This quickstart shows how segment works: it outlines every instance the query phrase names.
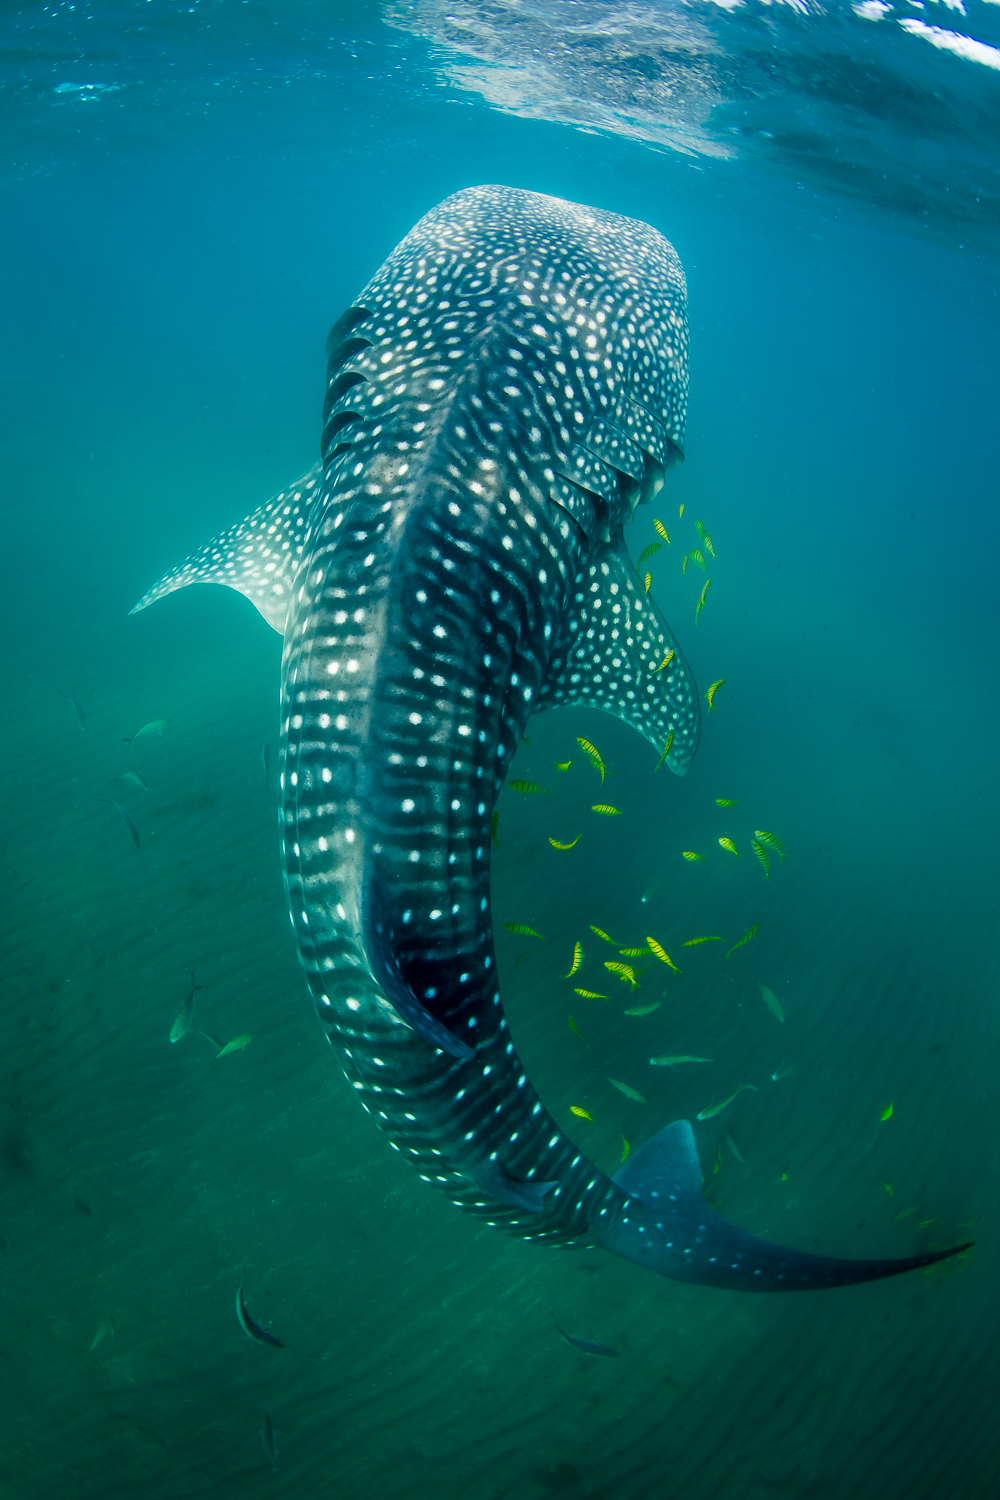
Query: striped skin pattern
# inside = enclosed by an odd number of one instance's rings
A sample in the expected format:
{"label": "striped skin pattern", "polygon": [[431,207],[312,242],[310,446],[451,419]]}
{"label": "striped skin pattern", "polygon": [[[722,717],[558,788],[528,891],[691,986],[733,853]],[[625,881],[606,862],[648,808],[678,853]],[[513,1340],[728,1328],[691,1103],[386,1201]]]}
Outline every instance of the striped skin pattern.
{"label": "striped skin pattern", "polygon": [[641,592],[622,537],[622,523],[659,489],[683,442],[687,381],[686,295],[682,269],[670,245],[653,228],[618,216],[513,189],[481,186],[448,198],[415,226],[331,331],[320,482],[315,471],[162,580],[136,608],[194,580],[221,582],[247,593],[283,634],[281,783],[283,856],[291,922],[319,1017],[363,1106],[421,1175],[469,1212],[518,1236],[558,1243],[597,1243],[670,1276],[756,1290],[839,1284],[904,1270],[911,1262],[833,1262],[777,1250],[725,1223],[704,1203],[691,1130],[680,1121],[642,1148],[612,1182],[581,1155],[538,1100],[511,1044],[496,979],[489,886],[491,812],[531,712],[562,703],[598,705],[635,725],[659,751],[673,733],[667,764],[683,775],[701,732],[697,689],[677,644],[650,598]]}

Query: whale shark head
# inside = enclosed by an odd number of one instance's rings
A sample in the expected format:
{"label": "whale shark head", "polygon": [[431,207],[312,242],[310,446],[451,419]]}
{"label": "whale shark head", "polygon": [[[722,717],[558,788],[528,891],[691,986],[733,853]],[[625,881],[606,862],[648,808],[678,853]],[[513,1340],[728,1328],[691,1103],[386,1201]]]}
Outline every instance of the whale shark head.
{"label": "whale shark head", "polygon": [[728,1225],[704,1205],[690,1129],[664,1133],[614,1182],[582,1155],[535,1095],[509,1036],[497,981],[490,906],[490,824],[493,807],[531,713],[571,704],[600,708],[636,728],[676,774],[686,772],[701,733],[697,689],[680,647],[628,556],[622,528],[682,457],[687,394],[686,286],[677,255],[657,230],[627,218],[517,189],[487,185],[453,195],[417,223],[330,332],[320,466],[161,580],[136,608],[192,581],[222,582],[247,594],[285,639],[282,668],[281,844],[291,924],[320,1018],[363,1105],[422,1175],[467,1210],[528,1239],[600,1244],[666,1275],[752,1289],[835,1285],[907,1268],[904,1262],[827,1262],[766,1246]]}

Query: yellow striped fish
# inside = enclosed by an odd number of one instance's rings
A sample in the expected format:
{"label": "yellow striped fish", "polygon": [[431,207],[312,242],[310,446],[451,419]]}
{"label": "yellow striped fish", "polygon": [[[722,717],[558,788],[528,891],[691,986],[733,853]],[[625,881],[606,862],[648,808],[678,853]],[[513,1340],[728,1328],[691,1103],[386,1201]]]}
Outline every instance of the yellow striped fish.
{"label": "yellow striped fish", "polygon": [[676,648],[672,648],[666,652],[666,653],[662,663],[656,670],[657,673],[662,672],[670,663],[676,653]]}
{"label": "yellow striped fish", "polygon": [[695,619],[695,623],[697,624],[700,613],[705,603],[708,590],[712,580],[709,576],[706,581],[702,589],[700,598],[696,608]]}
{"label": "yellow striped fish", "polygon": [[574,992],[587,999],[597,999],[606,1000],[611,997],[581,988],[575,988]]}
{"label": "yellow striped fish", "polygon": [[759,930],[759,923],[753,925],[726,953],[725,957],[727,960],[729,956],[754,938]]}
{"label": "yellow striped fish", "polygon": [[602,783],[605,778],[605,766],[602,757],[594,745],[587,740],[581,737],[577,737],[578,742],[596,769],[599,771]]}
{"label": "yellow striped fish", "polygon": [[682,851],[682,857],[689,862],[704,862],[707,857],[692,851]]}
{"label": "yellow striped fish", "polygon": [[648,594],[651,585],[652,577],[651,573],[648,570],[645,575],[644,584],[644,592]]}
{"label": "yellow striped fish", "polygon": [[647,936],[646,940],[650,950],[659,960],[667,965],[673,970],[678,973],[682,972],[672,961],[664,948],[653,937]]}
{"label": "yellow striped fish", "polygon": [[716,692],[721,686],[725,684],[726,679],[719,679],[710,686],[705,695],[707,701],[709,706],[709,711],[713,710],[714,702],[714,696]]}
{"label": "yellow striped fish", "polygon": [[755,838],[764,846],[773,852],[778,853],[782,862],[785,856],[782,841],[775,835],[765,830],[755,830]]}
{"label": "yellow striped fish", "polygon": [[625,957],[635,957],[647,955],[651,950],[647,946],[639,947],[621,948],[620,953]]}
{"label": "yellow striped fish", "polygon": [[560,842],[550,836],[549,839],[550,845],[556,849],[565,851],[574,848],[579,841],[579,836],[570,843],[566,843]]}
{"label": "yellow striped fish", "polygon": [[571,1113],[580,1118],[593,1122],[593,1118],[587,1110],[579,1106],[574,1105],[570,1107]]}
{"label": "yellow striped fish", "polygon": [[610,805],[604,804],[597,804],[592,806],[592,810],[603,815],[622,815],[620,810]]}
{"label": "yellow striped fish", "polygon": [[491,824],[491,838],[494,845],[499,848],[498,833],[499,813],[495,810],[492,815]]}
{"label": "yellow striped fish", "polygon": [[582,1035],[571,1013],[568,1016],[568,1026],[579,1039],[583,1040]]}
{"label": "yellow striped fish", "polygon": [[726,837],[720,837],[718,842],[721,847],[731,853],[736,857],[740,857],[735,845],[732,840]]}
{"label": "yellow striped fish", "polygon": [[716,804],[721,807],[734,807],[739,805],[737,800],[726,798],[716,798]]}
{"label": "yellow striped fish", "polygon": [[529,926],[525,924],[512,922],[502,924],[505,930],[515,935],[536,937],[545,942],[546,939]]}
{"label": "yellow striped fish", "polygon": [[583,951],[581,942],[577,941],[574,946],[573,956],[570,971],[562,977],[568,978],[573,977],[580,967],[583,959]]}
{"label": "yellow striped fish", "polygon": [[670,540],[664,524],[658,519],[654,518],[653,525],[658,535],[662,537],[665,542],[670,545]]}
{"label": "yellow striped fish", "polygon": [[694,938],[683,943],[682,946],[693,946],[712,941],[722,941],[721,937],[714,935],[707,935]]}
{"label": "yellow striped fish", "polygon": [[662,544],[658,543],[653,543],[644,548],[637,561],[637,570],[641,572],[642,564],[662,550]]}
{"label": "yellow striped fish", "polygon": [[660,767],[667,758],[672,747],[674,738],[674,731],[669,732],[664,748],[659,761],[654,769],[654,774]]}
{"label": "yellow striped fish", "polygon": [[616,961],[605,961],[604,967],[628,984],[634,989],[638,984],[634,969],[629,965]]}
{"label": "yellow striped fish", "polygon": [[711,539],[702,521],[696,519],[695,524],[703,544],[712,556],[715,557],[714,547]]}
{"label": "yellow striped fish", "polygon": [[685,508],[685,504],[681,503],[679,510],[679,518],[683,517],[683,513]]}
{"label": "yellow striped fish", "polygon": [[600,938],[613,946],[620,947],[618,943],[609,936],[606,932],[592,924],[589,924],[592,931]]}
{"label": "yellow striped fish", "polygon": [[762,865],[766,879],[769,879],[769,861],[768,856],[761,844],[757,839],[751,839],[751,845],[754,853]]}
{"label": "yellow striped fish", "polygon": [[570,768],[572,761],[571,760],[561,763],[556,763],[556,769],[565,772]]}

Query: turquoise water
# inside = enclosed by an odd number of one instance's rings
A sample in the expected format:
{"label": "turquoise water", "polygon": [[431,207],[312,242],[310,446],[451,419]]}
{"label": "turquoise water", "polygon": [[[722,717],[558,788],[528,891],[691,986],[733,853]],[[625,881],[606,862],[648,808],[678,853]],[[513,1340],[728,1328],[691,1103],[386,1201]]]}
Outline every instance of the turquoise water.
{"label": "turquoise water", "polygon": [[[6,800],[0,1020],[0,1475],[10,1496],[425,1496],[962,1497],[995,1495],[996,902],[997,196],[998,10],[977,4],[875,13],[783,7],[336,7],[154,4],[24,8],[3,18],[3,735]],[[133,618],[128,609],[160,574],[316,460],[327,329],[414,221],[447,193],[482,180],[533,188],[648,220],[678,248],[689,282],[693,380],[685,462],[626,534],[634,558],[665,524],[672,541],[649,563],[653,588],[704,690],[723,678],[688,777],[672,778],[638,735],[593,710],[566,710],[533,719],[513,771],[551,794],[501,793],[492,889],[504,1004],[530,1078],[562,1126],[609,1173],[624,1149],[752,1084],[696,1130],[709,1193],[726,1217],[791,1247],[845,1255],[903,1255],[975,1238],[973,1255],[899,1280],[796,1298],[742,1296],[660,1280],[598,1251],[560,1252],[510,1240],[469,1219],[418,1181],[358,1107],[320,1036],[289,936],[275,830],[279,639],[237,593],[192,588]],[[630,947],[656,936],[683,970],[618,984],[593,924]],[[241,1278],[251,1310],[286,1346],[276,1351],[247,1340],[233,1311]],[[698,542],[695,517],[712,533],[711,590],[695,625],[703,575],[680,557]],[[766,883],[748,842],[757,827],[784,840]],[[197,1026],[175,1046],[167,1039],[194,972]],[[574,1336],[614,1347],[618,1361],[594,1359],[560,1341],[552,1318]],[[220,1060],[196,1031],[253,1042]],[[576,736],[596,743],[609,771],[603,788]],[[650,1068],[663,1053],[704,1055],[708,1064]],[[137,850],[105,797],[129,810],[143,843]],[[266,1413],[278,1431],[276,1465],[260,1438]],[[507,934],[504,922],[530,924],[545,942]]]}

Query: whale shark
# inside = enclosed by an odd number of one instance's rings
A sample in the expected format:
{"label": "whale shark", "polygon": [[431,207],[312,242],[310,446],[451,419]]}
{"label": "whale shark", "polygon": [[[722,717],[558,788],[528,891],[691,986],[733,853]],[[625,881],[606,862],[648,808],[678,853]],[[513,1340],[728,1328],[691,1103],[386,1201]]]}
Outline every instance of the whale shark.
{"label": "whale shark", "polygon": [[533,192],[488,184],[454,193],[417,222],[334,326],[327,341],[328,369],[319,465],[167,574],[135,605],[135,611],[192,582],[222,583],[246,595],[284,640],[281,670],[280,834],[290,922],[320,1022],[360,1103],[425,1181],[480,1220],[528,1241],[604,1248],[667,1277],[724,1288],[765,1292],[832,1288],[925,1267],[965,1247],[892,1259],[851,1260],[802,1253],[765,1242],[724,1219],[706,1202],[692,1125],[678,1119],[636,1150],[612,1179],[589,1161],[538,1098],[513,1046],[498,987],[490,904],[491,813],[531,714],[568,705],[596,707],[634,727],[683,776],[699,745],[698,689],[680,646],[629,559],[622,528],[661,488],[683,454],[688,378],[686,283],[675,249],[650,225]]}

